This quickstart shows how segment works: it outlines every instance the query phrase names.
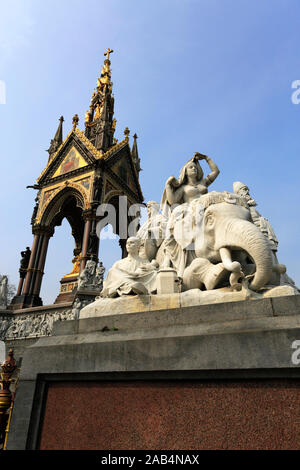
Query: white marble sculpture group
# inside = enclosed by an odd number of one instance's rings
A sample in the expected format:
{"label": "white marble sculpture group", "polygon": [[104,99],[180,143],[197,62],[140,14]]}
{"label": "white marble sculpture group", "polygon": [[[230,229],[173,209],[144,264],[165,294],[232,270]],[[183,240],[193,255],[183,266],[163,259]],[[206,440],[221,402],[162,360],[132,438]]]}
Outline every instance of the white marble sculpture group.
{"label": "white marble sculpture group", "polygon": [[[238,290],[246,285],[249,290],[255,292],[271,287],[287,284],[294,285],[292,280],[285,274],[286,270],[284,265],[279,264],[276,256],[278,241],[270,224],[255,208],[257,204],[251,197],[247,186],[239,182],[233,183],[233,192],[208,192],[208,186],[215,180],[219,173],[217,165],[207,156],[197,153],[182,167],[178,180],[172,175],[166,182],[160,206],[154,201],[147,203],[148,219],[135,236],[127,239],[128,256],[114,264],[103,284],[101,298],[112,298],[128,295],[151,294],[165,294],[187,291],[191,289],[210,290],[227,287],[232,290]],[[198,160],[206,160],[211,170],[210,174],[205,177]]]}
{"label": "white marble sculpture group", "polygon": [[[178,181],[173,175],[166,181],[160,206],[155,200],[147,203],[148,218],[134,237],[128,238],[126,246],[129,255],[114,264],[103,282],[105,267],[89,259],[78,280],[78,292],[84,294],[102,291],[93,303],[89,298],[83,300],[76,297],[72,309],[62,313],[56,312],[36,315],[33,323],[30,315],[9,316],[2,319],[0,331],[0,339],[43,336],[51,334],[54,321],[83,318],[117,312],[146,311],[228,301],[296,294],[300,293],[295,284],[287,275],[285,266],[279,263],[277,257],[278,241],[270,222],[257,211],[257,202],[251,198],[248,186],[240,182],[233,183],[233,192],[208,192],[208,187],[220,173],[218,167],[209,157],[196,153],[181,169]],[[8,302],[8,277],[3,275],[0,279],[0,309],[6,309]],[[211,170],[208,176],[204,176],[199,160],[206,160]]]}

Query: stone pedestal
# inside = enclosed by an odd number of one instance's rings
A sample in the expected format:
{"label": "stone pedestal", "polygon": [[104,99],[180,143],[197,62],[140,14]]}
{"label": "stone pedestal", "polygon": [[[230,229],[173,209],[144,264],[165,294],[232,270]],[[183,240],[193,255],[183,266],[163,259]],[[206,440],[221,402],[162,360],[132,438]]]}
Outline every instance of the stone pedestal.
{"label": "stone pedestal", "polygon": [[78,284],[78,275],[73,276],[63,277],[60,281],[61,286],[60,287],[60,291],[54,303],[56,304],[61,303],[69,302],[73,301],[76,295]]}
{"label": "stone pedestal", "polygon": [[8,449],[215,449],[229,448],[288,449],[300,444],[300,427],[295,425],[295,418],[300,412],[300,368],[296,360],[295,341],[300,340],[300,295],[279,297],[137,312],[110,314],[54,324],[53,336],[42,338],[26,350],[23,359],[20,380],[8,442]]}
{"label": "stone pedestal", "polygon": [[161,269],[158,271],[157,278],[157,294],[160,295],[178,293],[179,291],[179,283],[176,271],[174,269],[168,268],[164,268],[166,269]]}

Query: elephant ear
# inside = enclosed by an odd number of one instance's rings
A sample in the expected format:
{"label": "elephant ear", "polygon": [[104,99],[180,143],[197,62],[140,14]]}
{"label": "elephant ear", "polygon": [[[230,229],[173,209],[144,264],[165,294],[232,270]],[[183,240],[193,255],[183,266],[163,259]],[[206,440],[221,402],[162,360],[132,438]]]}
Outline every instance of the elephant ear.
{"label": "elephant ear", "polygon": [[183,249],[185,249],[194,242],[194,233],[195,229],[194,222],[194,217],[192,207],[186,203],[182,204],[173,210],[170,222],[173,227],[173,234],[176,241],[181,247]]}

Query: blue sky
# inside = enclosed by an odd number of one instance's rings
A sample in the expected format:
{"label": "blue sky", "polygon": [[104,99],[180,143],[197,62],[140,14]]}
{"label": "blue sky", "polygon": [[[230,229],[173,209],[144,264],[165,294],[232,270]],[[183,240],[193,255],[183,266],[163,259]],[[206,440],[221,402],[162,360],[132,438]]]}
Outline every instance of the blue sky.
{"label": "blue sky", "polygon": [[[43,0],[17,0],[8,3],[0,0],[0,78],[6,87],[6,104],[0,104],[1,169],[2,183],[0,189],[1,224],[0,239],[1,252],[0,273],[9,275],[10,281],[17,285],[20,251],[32,243],[30,220],[34,203],[35,191],[24,188],[34,182],[48,161],[46,150],[56,130],[59,116],[64,115],[64,136],[71,130],[73,114],[77,113],[80,118],[79,128],[83,129],[85,112],[102,65],[107,46],[115,50],[111,57],[117,125],[116,137],[121,139],[126,125],[139,136],[138,143],[143,171],[140,178],[145,200],[160,200],[166,179],[173,174],[177,176],[182,165],[197,151],[208,155],[218,163],[221,174],[210,189],[231,191],[233,181],[242,181],[248,184],[262,214],[270,220],[279,240],[279,261],[287,265],[289,274],[300,286],[300,271],[298,249],[300,237],[299,202],[300,105],[292,104],[292,82],[300,79],[300,4],[298,0],[141,0]],[[42,290],[43,303],[52,303],[58,293],[60,277],[71,270],[73,243],[69,225],[65,222],[56,231],[50,243]],[[117,241],[103,240],[100,255],[107,269],[121,255]]]}

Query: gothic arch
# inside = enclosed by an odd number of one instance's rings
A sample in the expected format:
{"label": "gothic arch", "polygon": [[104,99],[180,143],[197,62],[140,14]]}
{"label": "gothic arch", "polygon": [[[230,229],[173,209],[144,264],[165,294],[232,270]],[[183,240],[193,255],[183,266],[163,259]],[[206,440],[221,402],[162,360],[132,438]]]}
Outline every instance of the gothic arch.
{"label": "gothic arch", "polygon": [[68,186],[59,191],[47,206],[43,214],[40,222],[42,227],[47,227],[53,232],[56,227],[61,225],[65,217],[70,224],[75,243],[74,254],[76,256],[80,254],[82,248],[82,244],[84,229],[84,224],[83,213],[86,209],[87,203],[82,192],[72,185],[68,185]]}
{"label": "gothic arch", "polygon": [[47,201],[47,205],[43,208],[41,216],[38,221],[33,227],[34,239],[32,249],[24,283],[20,287],[17,294],[22,297],[24,304],[30,304],[34,306],[42,305],[42,301],[39,296],[50,237],[54,234],[55,227],[61,225],[64,218],[66,218],[71,227],[75,245],[73,252],[74,256],[78,256],[83,250],[83,245],[85,237],[86,225],[85,215],[88,211],[89,205],[87,197],[80,185],[73,183],[69,183],[53,194],[50,200]]}
{"label": "gothic arch", "polygon": [[55,220],[59,219],[59,214],[63,214],[63,209],[68,201],[72,198],[76,201],[76,206],[83,211],[89,208],[89,204],[87,196],[79,184],[71,183],[62,189],[61,188],[50,197],[42,211],[39,222],[42,226],[49,227],[53,227],[62,223],[55,223]]}
{"label": "gothic arch", "polygon": [[106,194],[104,198],[103,203],[110,203],[111,200],[119,196],[124,196],[124,194],[120,191],[122,190],[111,190]]}

